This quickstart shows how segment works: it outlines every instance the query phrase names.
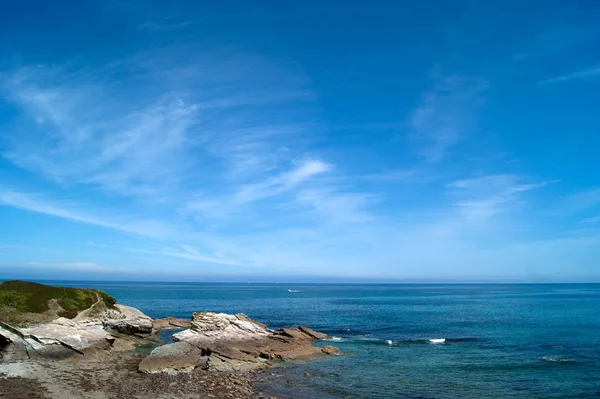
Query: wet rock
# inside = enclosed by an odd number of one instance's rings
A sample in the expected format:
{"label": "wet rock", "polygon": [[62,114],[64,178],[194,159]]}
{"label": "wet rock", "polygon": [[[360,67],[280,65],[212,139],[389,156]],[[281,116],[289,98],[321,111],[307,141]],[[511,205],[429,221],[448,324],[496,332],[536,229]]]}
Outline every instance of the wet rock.
{"label": "wet rock", "polygon": [[321,352],[328,355],[340,355],[341,353],[340,349],[336,347],[328,345],[321,347]]}

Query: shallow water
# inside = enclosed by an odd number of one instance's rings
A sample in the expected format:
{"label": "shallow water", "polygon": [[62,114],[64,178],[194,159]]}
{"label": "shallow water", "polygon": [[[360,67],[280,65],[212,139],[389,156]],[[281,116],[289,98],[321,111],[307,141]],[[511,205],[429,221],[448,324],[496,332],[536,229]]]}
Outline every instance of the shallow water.
{"label": "shallow water", "polygon": [[334,342],[322,342],[340,347],[347,354],[339,357],[329,357],[313,362],[296,364],[286,368],[283,376],[271,378],[272,392],[282,398],[495,398],[518,397],[553,398],[600,398],[600,284],[496,285],[317,285],[287,284],[214,284],[52,282],[104,289],[121,303],[136,307],[153,317],[171,316],[188,318],[193,311],[242,312],[274,328],[303,324],[336,337]]}

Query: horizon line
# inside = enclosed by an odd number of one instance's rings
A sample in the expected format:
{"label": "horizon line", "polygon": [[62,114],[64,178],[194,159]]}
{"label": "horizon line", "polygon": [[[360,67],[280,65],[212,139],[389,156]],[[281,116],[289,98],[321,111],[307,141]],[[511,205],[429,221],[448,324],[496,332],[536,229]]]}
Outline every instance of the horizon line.
{"label": "horizon line", "polygon": [[442,285],[473,285],[477,284],[486,285],[520,285],[569,284],[600,284],[600,280],[584,281],[534,281],[512,280],[454,280],[416,279],[388,282],[373,280],[339,281],[249,281],[206,281],[196,280],[192,281],[160,280],[113,280],[91,279],[41,279],[19,278],[0,278],[0,283],[7,281],[12,281],[16,280],[41,283],[50,282],[64,282],[73,283],[82,282],[105,283],[120,283],[141,284],[150,283],[173,284],[209,284],[264,285],[291,285],[295,284],[306,285]]}

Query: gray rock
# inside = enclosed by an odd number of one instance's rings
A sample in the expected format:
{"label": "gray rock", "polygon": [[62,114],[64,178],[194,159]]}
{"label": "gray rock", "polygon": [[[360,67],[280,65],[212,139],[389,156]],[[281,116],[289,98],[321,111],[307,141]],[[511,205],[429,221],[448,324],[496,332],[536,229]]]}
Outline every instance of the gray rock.
{"label": "gray rock", "polygon": [[116,305],[120,312],[119,318],[108,318],[103,321],[103,325],[104,329],[110,332],[120,334],[129,335],[146,336],[152,334],[153,330],[153,320],[140,311],[132,307],[121,305]]}
{"label": "gray rock", "polygon": [[[16,328],[0,321],[0,350],[3,360],[25,360],[42,358],[49,359],[64,359],[72,356],[99,359],[108,356],[108,351],[115,349],[120,351],[131,350],[135,343],[143,343],[151,341],[153,329],[152,319],[136,309],[121,305],[116,305],[116,309],[107,309],[97,312],[91,312],[90,309],[83,311],[73,319],[57,318],[50,322],[43,323],[25,328]],[[120,337],[127,342],[116,341],[116,336]]]}
{"label": "gray rock", "polygon": [[[199,366],[202,353],[198,348],[186,342],[178,342],[171,344],[162,346],[153,350],[150,355],[141,361],[138,368],[140,372],[149,374],[162,373],[168,373],[189,372]],[[209,360],[205,359],[204,364]]]}
{"label": "gray rock", "polygon": [[45,338],[41,339],[37,336],[22,331],[4,323],[0,323],[0,357],[5,361],[21,361],[42,358],[56,360],[60,360],[76,356],[83,356],[83,352],[62,341],[50,338]]}

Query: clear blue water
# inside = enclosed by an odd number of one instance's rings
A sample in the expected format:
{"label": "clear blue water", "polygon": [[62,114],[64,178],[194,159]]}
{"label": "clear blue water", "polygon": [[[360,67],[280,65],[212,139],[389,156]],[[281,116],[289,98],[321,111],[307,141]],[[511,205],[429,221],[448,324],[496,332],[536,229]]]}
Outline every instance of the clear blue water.
{"label": "clear blue water", "polygon": [[[283,377],[273,378],[272,388],[280,398],[594,398],[600,397],[600,284],[498,285],[366,285],[210,284],[53,282],[62,284],[100,288],[117,298],[120,303],[136,307],[153,317],[173,316],[187,318],[195,311],[243,312],[273,328],[306,325],[341,339],[333,343],[347,354],[286,367]],[[445,344],[431,344],[427,339],[446,338]],[[301,291],[291,293],[287,289]]]}

